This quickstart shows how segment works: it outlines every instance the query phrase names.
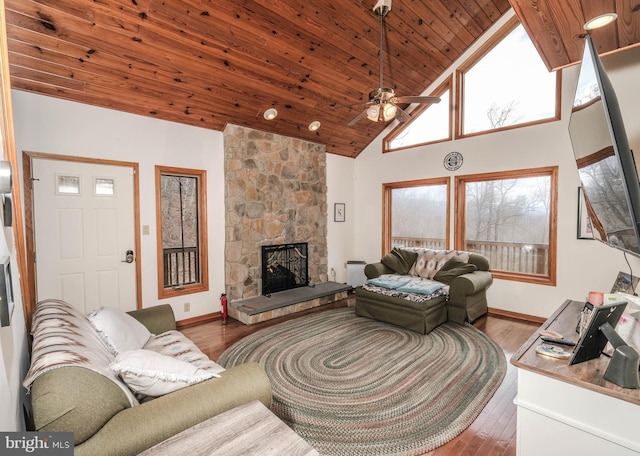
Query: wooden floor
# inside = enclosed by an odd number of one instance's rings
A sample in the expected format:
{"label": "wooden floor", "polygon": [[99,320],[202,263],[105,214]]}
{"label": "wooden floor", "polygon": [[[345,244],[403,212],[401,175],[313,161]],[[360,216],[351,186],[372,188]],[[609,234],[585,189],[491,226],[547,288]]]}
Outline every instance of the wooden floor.
{"label": "wooden floor", "polygon": [[[492,338],[504,350],[508,363],[506,377],[494,396],[473,424],[455,439],[424,455],[445,456],[480,455],[487,456],[493,455],[516,456],[516,407],[513,402],[516,396],[517,380],[516,368],[510,364],[509,359],[538,328],[540,324],[489,315],[475,322],[474,326]],[[304,314],[354,304],[354,297],[350,298],[293,315],[249,326],[228,318],[226,325],[222,325],[221,321],[217,321],[181,328],[182,332],[196,343],[211,359],[216,360],[226,348],[247,335],[258,330]]]}

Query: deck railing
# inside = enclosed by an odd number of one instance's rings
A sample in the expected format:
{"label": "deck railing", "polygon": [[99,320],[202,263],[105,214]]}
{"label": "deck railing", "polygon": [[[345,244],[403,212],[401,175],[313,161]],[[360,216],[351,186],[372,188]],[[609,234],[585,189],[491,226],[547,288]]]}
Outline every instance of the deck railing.
{"label": "deck railing", "polygon": [[188,247],[182,248],[167,248],[163,249],[163,265],[164,287],[168,288],[192,284],[199,282],[199,275],[198,260],[199,251],[198,247]]}
{"label": "deck railing", "polygon": [[[465,250],[481,254],[488,258],[491,269],[512,272],[544,275],[548,273],[548,245],[542,244],[516,243],[489,241],[477,241],[467,240]],[[392,242],[393,247],[408,247],[438,249],[445,249],[445,241],[441,239],[427,238],[393,237]]]}

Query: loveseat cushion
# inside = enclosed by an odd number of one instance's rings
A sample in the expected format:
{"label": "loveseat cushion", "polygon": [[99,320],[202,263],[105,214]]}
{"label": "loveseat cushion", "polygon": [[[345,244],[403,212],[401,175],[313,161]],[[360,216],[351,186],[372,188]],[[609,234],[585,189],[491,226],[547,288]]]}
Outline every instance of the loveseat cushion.
{"label": "loveseat cushion", "polygon": [[102,338],[115,356],[121,352],[140,349],[145,345],[151,336],[151,334],[145,326],[133,317],[118,308],[112,307],[104,307],[88,314],[87,318],[91,324]]}
{"label": "loveseat cushion", "polygon": [[391,269],[398,274],[407,274],[415,262],[418,255],[417,253],[394,247],[386,256],[381,259],[381,263]]}
{"label": "loveseat cushion", "polygon": [[459,257],[455,256],[447,261],[436,273],[434,276],[434,280],[441,282],[448,285],[452,280],[460,275],[473,272],[478,270],[477,266],[474,264],[462,261]]}
{"label": "loveseat cushion", "polygon": [[470,252],[453,250],[434,250],[430,249],[417,248],[415,249],[411,249],[419,254],[413,266],[409,272],[410,275],[417,276],[429,279],[433,279],[438,270],[450,259],[457,256],[461,260],[464,262],[468,262],[470,256]]}

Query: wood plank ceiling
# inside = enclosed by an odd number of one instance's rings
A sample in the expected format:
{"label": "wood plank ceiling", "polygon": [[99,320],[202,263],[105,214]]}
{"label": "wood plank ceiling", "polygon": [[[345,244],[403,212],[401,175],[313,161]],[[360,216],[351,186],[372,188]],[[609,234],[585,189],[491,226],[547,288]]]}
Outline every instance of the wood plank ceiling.
{"label": "wood plank ceiling", "polygon": [[[354,158],[386,127],[364,119],[352,128],[346,124],[364,108],[370,91],[378,87],[379,21],[372,9],[377,0],[236,0],[5,0],[12,88],[220,131],[229,123],[326,144],[328,152]],[[387,19],[384,61],[385,86],[393,87],[399,95],[421,95],[472,43],[510,8],[509,0],[395,0]],[[614,49],[638,42],[638,0],[561,0],[555,1],[511,0],[531,36],[538,38],[538,48],[550,68],[560,68],[581,58],[575,43],[584,14],[594,11],[583,6],[603,3],[623,13],[624,27],[618,27],[618,37],[601,45]],[[261,114],[272,106],[280,112],[276,120],[266,121]],[[314,120],[320,120],[322,127],[314,133],[306,127]]]}

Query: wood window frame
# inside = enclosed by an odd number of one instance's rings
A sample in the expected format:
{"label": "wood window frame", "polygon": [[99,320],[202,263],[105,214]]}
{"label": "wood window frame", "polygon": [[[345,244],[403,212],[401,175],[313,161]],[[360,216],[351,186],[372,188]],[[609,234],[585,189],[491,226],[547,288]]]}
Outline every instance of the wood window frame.
{"label": "wood window frame", "polygon": [[446,200],[446,211],[445,218],[446,222],[445,233],[445,245],[450,246],[450,204],[451,192],[450,185],[451,179],[448,177],[434,178],[386,183],[382,184],[382,228],[382,257],[391,251],[392,245],[391,235],[392,227],[392,190],[400,188],[418,187],[432,185],[445,185],[447,197]]}
{"label": "wood window frame", "polygon": [[496,33],[489,39],[461,65],[456,70],[456,103],[455,138],[464,138],[476,136],[546,123],[561,120],[562,71],[556,71],[556,90],[555,113],[552,117],[491,129],[470,133],[464,133],[463,115],[465,107],[464,104],[464,77],[466,73],[519,25],[521,24],[517,16],[514,16]]}
{"label": "wood window frame", "polygon": [[448,136],[444,138],[395,148],[391,148],[390,143],[405,130],[411,128],[411,124],[424,112],[431,107],[433,103],[426,104],[419,106],[411,112],[411,119],[407,122],[401,123],[394,128],[388,135],[384,137],[382,142],[383,148],[383,153],[393,152],[448,141],[453,139],[454,110],[453,75],[450,75],[445,81],[432,92],[430,96],[441,96],[449,89],[449,108],[448,106],[449,123]]}
{"label": "wood window frame", "polygon": [[479,174],[456,176],[454,185],[455,201],[454,247],[459,250],[465,250],[466,183],[493,180],[502,180],[546,176],[550,177],[549,200],[549,234],[548,271],[547,275],[542,275],[495,270],[490,270],[495,278],[552,286],[556,286],[557,236],[557,227],[558,171],[558,166],[529,169],[514,170]]}
{"label": "wood window frame", "polygon": [[[208,291],[209,287],[208,268],[208,240],[206,187],[207,189],[206,171],[201,170],[171,167],[156,165],[155,169],[156,173],[156,221],[157,243],[157,256],[158,298],[161,299]],[[198,178],[198,229],[199,245],[198,254],[200,278],[199,283],[185,285],[178,287],[164,288],[164,275],[162,235],[162,221],[161,178],[162,174],[172,174]]]}

